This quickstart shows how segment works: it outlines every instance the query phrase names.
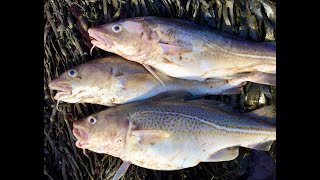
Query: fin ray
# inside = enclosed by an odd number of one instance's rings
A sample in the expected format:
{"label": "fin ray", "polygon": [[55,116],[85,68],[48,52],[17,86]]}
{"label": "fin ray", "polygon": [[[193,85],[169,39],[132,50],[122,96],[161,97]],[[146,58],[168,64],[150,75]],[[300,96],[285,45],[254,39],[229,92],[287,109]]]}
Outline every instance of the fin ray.
{"label": "fin ray", "polygon": [[145,64],[141,64],[157,79],[164,87],[165,85],[158,75],[153,71],[155,70],[152,70],[150,66]]}

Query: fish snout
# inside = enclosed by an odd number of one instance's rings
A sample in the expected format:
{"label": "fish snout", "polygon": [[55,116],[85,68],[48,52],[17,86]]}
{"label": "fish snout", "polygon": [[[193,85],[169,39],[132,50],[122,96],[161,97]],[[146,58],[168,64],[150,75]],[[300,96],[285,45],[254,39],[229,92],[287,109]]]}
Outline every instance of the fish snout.
{"label": "fish snout", "polygon": [[70,84],[67,80],[67,79],[60,77],[59,77],[55,79],[50,82],[49,81],[48,87],[53,90],[59,90],[70,91]]}
{"label": "fish snout", "polygon": [[53,90],[55,90],[56,85],[59,81],[60,78],[55,79],[53,80],[48,83],[48,87]]}
{"label": "fish snout", "polygon": [[89,130],[87,129],[83,126],[83,122],[79,120],[73,122],[73,128],[72,132],[74,136],[75,136],[77,140],[76,145],[79,148],[85,148],[85,144],[86,145],[88,144]]}
{"label": "fish snout", "polygon": [[70,84],[71,83],[68,83],[66,79],[59,77],[58,78],[52,81],[48,84],[48,87],[52,90],[56,90],[57,92],[57,93],[54,98],[57,100],[62,96],[64,95],[68,95],[72,94],[72,88]]}
{"label": "fish snout", "polygon": [[81,119],[73,121],[73,127],[76,128],[81,129],[88,130],[88,127],[87,127],[84,119]]}
{"label": "fish snout", "polygon": [[73,128],[73,132],[72,130],[74,136],[79,140],[87,140],[88,138],[88,132],[86,130],[78,128]]}
{"label": "fish snout", "polygon": [[104,32],[105,30],[105,29],[104,25],[97,25],[99,26],[95,26],[88,29],[88,34],[90,35]]}
{"label": "fish snout", "polygon": [[103,26],[96,26],[98,27],[93,27],[88,29],[88,33],[90,38],[91,38],[91,43],[95,46],[99,46],[109,49],[107,48],[111,48],[113,45],[113,41],[107,37],[107,33]]}

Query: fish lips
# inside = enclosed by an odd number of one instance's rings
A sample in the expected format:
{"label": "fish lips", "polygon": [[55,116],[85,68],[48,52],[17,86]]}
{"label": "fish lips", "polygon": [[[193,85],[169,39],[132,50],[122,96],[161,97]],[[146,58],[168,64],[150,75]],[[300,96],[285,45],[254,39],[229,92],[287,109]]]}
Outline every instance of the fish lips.
{"label": "fish lips", "polygon": [[76,144],[75,145],[79,148],[85,149],[85,148],[88,144],[88,131],[87,131],[83,129],[74,127],[73,131],[72,131],[74,136],[77,138]]}
{"label": "fish lips", "polygon": [[59,100],[64,96],[69,95],[73,94],[72,93],[72,88],[69,84],[69,83],[64,82],[60,82],[60,79],[56,79],[56,80],[51,81],[48,85],[51,90],[56,90],[57,92],[57,93],[54,97],[54,99]]}
{"label": "fish lips", "polygon": [[105,36],[101,31],[103,31],[98,29],[100,28],[90,28],[88,31],[90,38],[92,39],[91,42],[93,45],[98,47],[102,49],[110,49],[113,45],[113,41]]}

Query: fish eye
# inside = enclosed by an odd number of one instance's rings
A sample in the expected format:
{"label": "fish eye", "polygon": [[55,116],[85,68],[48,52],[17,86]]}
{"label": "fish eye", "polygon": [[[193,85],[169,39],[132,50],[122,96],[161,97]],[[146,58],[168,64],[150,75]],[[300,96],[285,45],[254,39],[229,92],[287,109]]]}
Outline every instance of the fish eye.
{"label": "fish eye", "polygon": [[112,31],[117,33],[122,31],[122,26],[116,24],[112,26]]}
{"label": "fish eye", "polygon": [[93,125],[94,124],[95,124],[97,120],[93,117],[90,117],[89,119],[89,123]]}
{"label": "fish eye", "polygon": [[68,73],[70,77],[75,77],[77,75],[77,71],[73,69],[69,70],[69,73]]}

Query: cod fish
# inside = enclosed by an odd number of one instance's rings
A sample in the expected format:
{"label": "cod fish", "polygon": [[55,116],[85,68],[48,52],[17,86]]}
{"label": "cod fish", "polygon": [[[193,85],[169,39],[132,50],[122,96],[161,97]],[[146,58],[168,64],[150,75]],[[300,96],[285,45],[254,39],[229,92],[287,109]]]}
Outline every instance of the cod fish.
{"label": "cod fish", "polygon": [[271,46],[264,43],[260,43],[243,40],[220,32],[214,31],[202,26],[183,20],[158,17],[137,17],[117,21],[94,27],[88,29],[89,36],[92,38],[91,42],[93,46],[119,55],[131,61],[137,62],[143,65],[160,81],[162,79],[152,72],[156,69],[169,76],[183,79],[192,80],[205,81],[208,79],[231,79],[242,76],[251,72],[258,72],[264,74],[265,79],[252,79],[252,82],[270,85],[276,85],[274,80],[276,75],[276,50],[275,46]]}
{"label": "cod fish", "polygon": [[177,170],[195,166],[201,162],[216,162],[234,160],[238,155],[240,146],[250,148],[257,150],[268,151],[273,143],[276,139],[276,127],[274,123],[275,115],[275,106],[268,106],[249,113],[240,114],[229,107],[218,101],[199,99],[190,99],[188,93],[164,93],[147,100],[111,107],[82,119],[74,121],[73,126],[73,134],[77,138],[76,145],[78,148],[87,149],[95,152],[108,154],[122,159],[123,163],[118,170],[113,179],[118,179],[124,175],[130,164],[134,164],[141,167],[156,170]]}
{"label": "cod fish", "polygon": [[137,63],[126,60],[119,56],[111,56],[94,60],[68,70],[52,81],[48,85],[50,89],[58,91],[54,98],[59,101],[70,103],[87,103],[98,104],[108,106],[113,106],[145,99],[152,97],[158,94],[170,91],[186,91],[196,96],[206,95],[229,94],[235,94],[240,93],[239,87],[243,86],[248,80],[255,78],[259,78],[257,74],[252,74],[248,76],[234,79],[232,80],[221,80],[209,82],[190,81],[188,80],[174,78],[158,72],[154,72],[162,79],[165,84],[165,87],[151,75],[144,67]]}

